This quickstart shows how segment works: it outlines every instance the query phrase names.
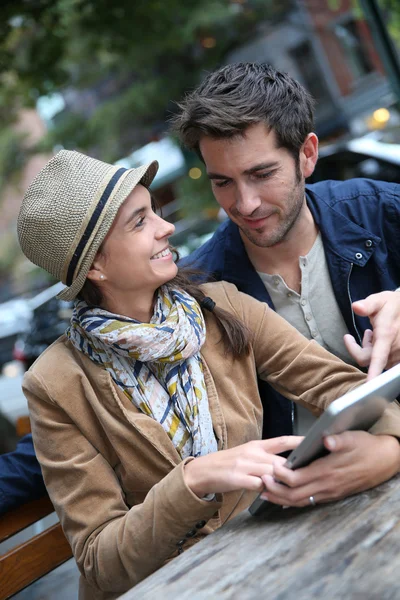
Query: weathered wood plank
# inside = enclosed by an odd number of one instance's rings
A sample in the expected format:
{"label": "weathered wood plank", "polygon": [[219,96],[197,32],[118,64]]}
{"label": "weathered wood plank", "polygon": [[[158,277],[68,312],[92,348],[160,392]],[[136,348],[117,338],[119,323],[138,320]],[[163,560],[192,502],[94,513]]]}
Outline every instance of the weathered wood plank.
{"label": "weathered wood plank", "polygon": [[0,600],[6,600],[26,586],[52,570],[70,558],[72,555],[71,547],[66,539],[59,523],[56,524],[29,540],[21,544],[0,557]]}
{"label": "weathered wood plank", "polygon": [[222,528],[172,561],[124,595],[119,600],[144,600],[156,597],[190,600],[201,598],[239,599],[308,600],[312,599],[341,600],[346,596],[355,599],[393,600],[400,597],[400,476],[376,488],[339,502],[305,509],[282,509],[274,507],[263,517],[255,518],[244,512]]}
{"label": "weathered wood plank", "polygon": [[48,496],[47,495],[32,501],[8,512],[0,517],[0,543],[37,521],[54,512],[54,508]]}

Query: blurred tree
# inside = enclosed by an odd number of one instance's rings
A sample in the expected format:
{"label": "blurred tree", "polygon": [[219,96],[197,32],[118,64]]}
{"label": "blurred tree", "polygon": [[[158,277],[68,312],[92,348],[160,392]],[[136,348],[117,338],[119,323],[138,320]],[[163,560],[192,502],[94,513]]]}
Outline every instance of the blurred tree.
{"label": "blurred tree", "polygon": [[216,218],[218,213],[219,207],[211,190],[210,182],[206,174],[205,164],[197,157],[192,152],[188,162],[188,173],[179,178],[175,184],[175,188],[177,196],[180,200],[181,218],[192,217],[196,215],[202,214],[203,218]]}
{"label": "blurred tree", "polygon": [[159,135],[164,127],[166,114],[174,108],[171,99],[177,99],[188,89],[198,82],[201,70],[215,68],[230,49],[254,35],[260,22],[273,24],[291,5],[291,0],[171,0],[138,0],[134,3],[124,0],[3,0],[0,11],[0,123],[10,122],[20,106],[34,105],[40,96],[80,89],[92,90],[91,102],[60,113],[48,135],[42,142],[41,149],[48,149],[57,144],[89,150],[109,161],[118,159],[125,153]]}
{"label": "blurred tree", "polygon": [[398,51],[400,52],[400,4],[399,0],[379,0],[377,3],[383,12],[386,24],[390,35],[397,46]]}
{"label": "blurred tree", "polygon": [[[20,173],[28,158],[35,152],[53,152],[57,147],[76,148],[111,162],[117,160],[150,141],[157,139],[165,132],[168,115],[176,109],[172,100],[180,99],[185,91],[198,83],[202,71],[215,68],[231,49],[254,36],[260,27],[273,26],[287,11],[295,0],[171,0],[134,0],[3,0],[0,4],[0,206],[9,189],[5,184]],[[39,100],[49,106],[58,93],[61,102],[48,123],[48,133],[38,142],[29,133],[24,137],[18,122],[24,108],[34,108]],[[1,250],[0,275],[7,272],[20,255],[16,250],[15,235],[4,236],[1,230],[0,237],[4,237]],[[195,183],[197,193],[206,201],[203,186],[189,178],[186,188]]]}

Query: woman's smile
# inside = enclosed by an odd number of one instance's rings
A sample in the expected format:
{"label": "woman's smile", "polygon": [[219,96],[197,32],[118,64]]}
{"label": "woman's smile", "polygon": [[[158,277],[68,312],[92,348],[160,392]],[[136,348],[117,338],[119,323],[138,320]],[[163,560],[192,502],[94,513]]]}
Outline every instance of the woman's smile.
{"label": "woman's smile", "polygon": [[150,260],[167,260],[172,259],[172,254],[169,248],[170,247],[168,247],[163,250],[152,256]]}

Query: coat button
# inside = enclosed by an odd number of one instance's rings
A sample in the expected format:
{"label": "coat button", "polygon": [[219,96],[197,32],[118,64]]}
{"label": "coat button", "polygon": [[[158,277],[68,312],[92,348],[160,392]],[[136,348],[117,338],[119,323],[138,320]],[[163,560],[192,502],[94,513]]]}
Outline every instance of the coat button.
{"label": "coat button", "polygon": [[355,258],[358,260],[361,260],[363,257],[362,253],[358,252],[355,254]]}
{"label": "coat button", "polygon": [[371,247],[373,243],[372,244],[372,240],[368,239],[369,240],[366,240],[365,245],[368,249],[369,248]]}
{"label": "coat button", "polygon": [[183,546],[184,543],[185,545],[186,539],[184,538],[180,540],[176,545],[179,547]]}
{"label": "coat button", "polygon": [[196,529],[200,529],[204,527],[206,525],[206,521],[203,520],[199,522],[195,525]]}
{"label": "coat button", "polygon": [[186,533],[185,536],[186,538],[190,538],[194,537],[197,533],[197,529],[193,528],[193,529]]}

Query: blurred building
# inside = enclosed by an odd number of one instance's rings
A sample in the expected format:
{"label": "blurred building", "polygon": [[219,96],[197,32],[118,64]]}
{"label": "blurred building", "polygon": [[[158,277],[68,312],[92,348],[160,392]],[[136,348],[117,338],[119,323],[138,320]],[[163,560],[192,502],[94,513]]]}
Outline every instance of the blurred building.
{"label": "blurred building", "polygon": [[[392,117],[398,123],[399,116],[394,106],[395,100],[366,21],[352,0],[340,0],[328,2],[324,0],[286,0],[280,4],[265,3],[265,17],[256,26],[257,35],[248,43],[237,47],[224,58],[226,63],[244,61],[265,62],[301,81],[316,100],[316,130],[322,144],[347,136],[358,137],[372,129],[385,126]],[[167,128],[165,123],[159,121],[151,125],[123,130],[121,139],[110,139],[110,146],[114,144],[123,157],[118,163],[131,167],[158,158],[161,168],[152,187],[158,203],[163,209],[164,216],[176,224],[176,243],[180,244],[191,233],[203,233],[210,225],[204,225],[205,213],[182,216],[182,212],[190,212],[189,199],[195,206],[205,206],[208,201],[201,185],[206,176],[201,164],[190,164],[192,159],[182,155],[172,141],[161,136]],[[85,89],[70,88],[39,101],[38,110],[49,127],[67,121],[70,115],[80,115],[88,120],[99,106],[121,93],[132,84],[132,75],[122,79],[108,75]],[[175,182],[188,178],[199,179],[199,186],[183,186],[187,202]],[[236,4],[251,10],[251,0],[235,0]],[[219,42],[214,38],[205,38],[214,44]],[[379,113],[380,121],[374,117]]]}
{"label": "blurred building", "polygon": [[281,23],[271,25],[267,23],[260,26],[260,35],[251,43],[238,48],[227,56],[226,63],[245,61],[267,62],[278,69],[289,73],[306,87],[316,100],[316,129],[322,141],[326,138],[335,138],[346,133],[359,136],[375,125],[370,117],[376,109],[389,107],[394,111],[395,98],[389,84],[366,22],[350,0],[333,3],[316,0],[299,0],[289,9]]}

